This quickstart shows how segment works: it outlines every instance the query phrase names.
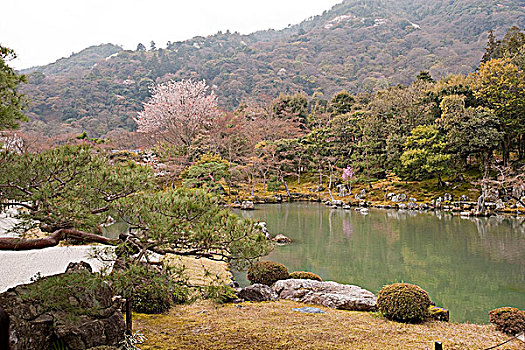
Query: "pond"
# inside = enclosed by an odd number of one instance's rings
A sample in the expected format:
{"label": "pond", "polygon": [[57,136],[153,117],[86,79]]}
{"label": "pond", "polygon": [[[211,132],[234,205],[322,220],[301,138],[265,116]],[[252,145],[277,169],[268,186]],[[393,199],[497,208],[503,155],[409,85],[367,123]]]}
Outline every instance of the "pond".
{"label": "pond", "polygon": [[[332,209],[317,203],[292,203],[259,206],[253,211],[238,212],[242,216],[265,222],[272,236],[281,233],[293,239],[292,245],[276,246],[274,251],[263,259],[277,261],[287,266],[290,271],[311,271],[328,280],[357,285],[376,293],[386,284],[397,282],[405,282],[417,284],[427,291],[435,303],[450,310],[451,322],[487,323],[489,310],[503,306],[511,306],[525,309],[525,219],[508,217],[474,218],[464,218],[441,212],[418,212],[372,209],[366,214],[354,210]],[[242,284],[247,284],[245,274],[236,273],[236,279]]]}

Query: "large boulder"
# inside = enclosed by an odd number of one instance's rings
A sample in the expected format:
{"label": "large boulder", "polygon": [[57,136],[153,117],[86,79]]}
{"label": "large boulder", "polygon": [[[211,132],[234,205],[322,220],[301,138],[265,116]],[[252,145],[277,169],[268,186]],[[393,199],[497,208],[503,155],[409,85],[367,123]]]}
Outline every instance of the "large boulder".
{"label": "large boulder", "polygon": [[[76,285],[64,284],[65,297],[59,300],[53,294],[45,298],[45,288],[39,288],[48,283],[57,284],[60,277],[76,275],[75,280],[81,280],[92,272],[79,264],[63,274],[43,278],[29,285],[21,285],[10,289],[0,295],[0,305],[10,316],[11,325],[10,338],[12,350],[32,350],[49,349],[54,340],[61,340],[72,350],[77,350],[106,345],[117,345],[124,337],[125,325],[120,308],[120,301],[114,297],[108,285],[102,282],[95,287],[89,287],[80,283]],[[52,303],[43,301],[51,297]],[[71,310],[85,310],[77,313]]]}
{"label": "large boulder", "polygon": [[351,285],[345,285],[330,281],[328,282],[321,282],[312,280],[298,279],[290,279],[286,280],[279,280],[271,287],[279,296],[281,299],[285,299],[312,304],[322,305],[326,307],[348,310],[359,311],[376,311],[376,296],[371,292],[357,286]]}
{"label": "large boulder", "polygon": [[268,286],[263,284],[254,284],[240,290],[238,293],[238,297],[246,301],[262,302],[263,301],[277,301],[279,298],[277,294]]}

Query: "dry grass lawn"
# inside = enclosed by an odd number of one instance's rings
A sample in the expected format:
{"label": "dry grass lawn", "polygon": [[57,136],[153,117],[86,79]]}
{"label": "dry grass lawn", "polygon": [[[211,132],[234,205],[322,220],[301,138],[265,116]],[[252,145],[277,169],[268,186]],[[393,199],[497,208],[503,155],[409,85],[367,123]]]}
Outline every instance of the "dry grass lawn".
{"label": "dry grass lawn", "polygon": [[[430,322],[418,325],[401,324],[386,320],[372,313],[342,311],[320,307],[326,314],[302,314],[291,309],[306,305],[284,300],[278,302],[250,303],[219,305],[208,302],[201,302],[173,308],[169,314],[161,315],[136,315],[134,328],[144,333],[148,340],[140,346],[142,350],[198,349],[356,349],[434,349],[434,341],[442,341],[444,349],[485,349],[510,338],[495,330],[492,325],[453,324],[438,322]],[[525,344],[516,339],[497,349],[525,349]]]}
{"label": "dry grass lawn", "polygon": [[188,284],[193,285],[203,286],[210,285],[222,285],[230,283],[232,278],[232,275],[226,262],[221,262],[210,260],[205,258],[197,259],[190,257],[167,254],[165,260],[169,265],[179,267],[184,267],[184,272],[188,279]]}

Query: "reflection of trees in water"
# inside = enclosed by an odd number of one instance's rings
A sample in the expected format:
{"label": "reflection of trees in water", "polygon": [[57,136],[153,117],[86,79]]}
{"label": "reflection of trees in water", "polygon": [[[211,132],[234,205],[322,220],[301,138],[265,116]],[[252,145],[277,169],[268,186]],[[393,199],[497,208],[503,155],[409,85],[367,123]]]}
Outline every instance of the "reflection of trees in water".
{"label": "reflection of trees in water", "polygon": [[342,220],[342,231],[344,235],[348,238],[351,238],[354,232],[354,229],[350,219],[351,219],[350,215],[343,215]]}
{"label": "reflection of trees in water", "polygon": [[277,247],[268,259],[281,262],[291,270],[308,270],[316,273],[327,280],[359,285],[376,292],[385,284],[398,281],[412,282],[420,285],[429,291],[434,302],[451,309],[453,320],[460,321],[486,322],[487,311],[498,306],[510,304],[523,308],[525,300],[520,292],[525,290],[525,256],[523,219],[505,218],[475,218],[463,219],[445,212],[415,212],[371,209],[368,216],[353,210],[330,209],[322,205],[294,203],[290,204],[260,206],[254,211],[240,214],[267,221],[271,234],[281,231],[294,240],[293,244]]}
{"label": "reflection of trees in water", "polygon": [[[459,217],[447,212],[437,211],[422,213],[415,211],[408,212],[403,210],[398,211],[387,211],[386,216],[390,219],[401,221],[406,220],[417,215],[428,215],[433,216],[451,226],[450,231],[454,234],[459,234],[463,235],[467,234],[461,221],[465,221],[473,223],[476,227],[477,237],[470,241],[470,249],[472,252],[479,251],[485,252],[492,261],[505,261],[525,265],[525,217],[514,217],[499,215],[487,218],[481,217]],[[387,238],[390,236],[388,232],[392,230],[387,230]]]}
{"label": "reflection of trees in water", "polygon": [[522,218],[513,218],[502,216],[497,216],[488,218],[470,218],[476,225],[479,237],[478,244],[488,255],[491,260],[498,261],[505,261],[525,266],[525,220]]}

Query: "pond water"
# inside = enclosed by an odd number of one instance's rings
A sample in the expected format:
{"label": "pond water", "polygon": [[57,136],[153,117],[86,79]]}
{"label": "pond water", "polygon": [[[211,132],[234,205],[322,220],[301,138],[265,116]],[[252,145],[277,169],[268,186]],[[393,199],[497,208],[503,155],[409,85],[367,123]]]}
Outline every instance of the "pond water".
{"label": "pond water", "polygon": [[[242,216],[265,222],[272,236],[281,233],[293,239],[292,245],[276,246],[274,251],[264,259],[277,261],[287,266],[290,271],[311,271],[328,280],[357,285],[376,293],[386,284],[397,282],[405,282],[417,284],[427,291],[435,303],[450,310],[452,322],[487,323],[489,310],[503,306],[511,306],[525,309],[525,219],[505,217],[479,218],[462,218],[446,213],[417,212],[371,209],[367,215],[354,210],[331,209],[323,205],[310,203],[292,203],[258,206],[256,210],[239,212]],[[247,284],[245,274],[236,273],[236,279],[242,284]]]}

